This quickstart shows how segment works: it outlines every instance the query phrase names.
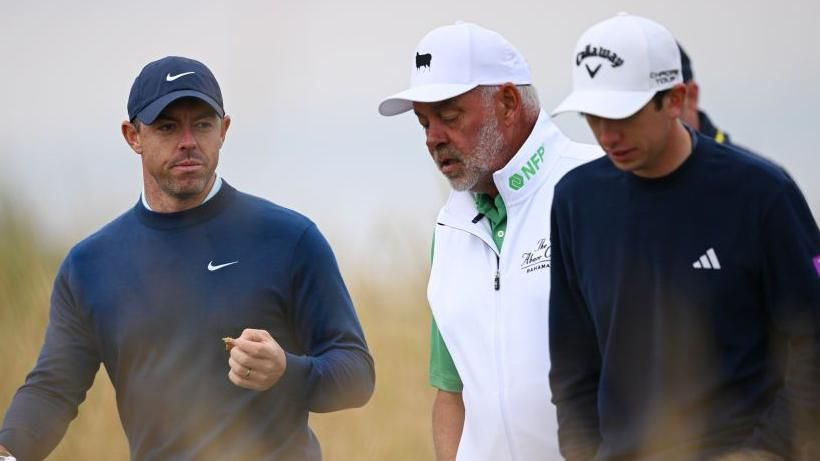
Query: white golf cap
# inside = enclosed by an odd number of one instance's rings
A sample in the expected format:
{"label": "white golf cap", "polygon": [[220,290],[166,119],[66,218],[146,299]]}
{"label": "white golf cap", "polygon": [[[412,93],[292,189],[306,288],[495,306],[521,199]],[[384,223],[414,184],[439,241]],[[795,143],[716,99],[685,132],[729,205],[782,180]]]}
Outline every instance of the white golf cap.
{"label": "white golf cap", "polygon": [[621,13],[616,16],[592,26],[581,36],[575,48],[573,59],[573,92],[553,111],[552,115],[571,111],[584,113],[610,119],[623,119],[635,114],[651,100],[655,93],[683,82],[680,53],[674,38],[668,30],[659,24],[646,18]]}
{"label": "white golf cap", "polygon": [[498,85],[506,83],[521,85],[532,83],[529,67],[521,54],[506,40],[500,34],[471,23],[456,22],[456,24],[440,27],[430,32],[420,41],[411,60],[410,88],[385,99],[379,105],[379,113],[388,117],[411,110],[413,102],[437,102],[452,98],[467,92],[480,85]]}

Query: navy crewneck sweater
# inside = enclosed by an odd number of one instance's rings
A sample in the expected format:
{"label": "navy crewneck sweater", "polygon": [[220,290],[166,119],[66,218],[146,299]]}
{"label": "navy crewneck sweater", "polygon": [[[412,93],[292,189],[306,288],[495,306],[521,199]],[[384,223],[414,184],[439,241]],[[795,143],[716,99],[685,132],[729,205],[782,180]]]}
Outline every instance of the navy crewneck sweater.
{"label": "navy crewneck sweater", "polygon": [[[153,213],[140,203],[73,248],[59,270],[54,287],[49,324],[39,361],[13,399],[0,432],[0,441],[22,461],[41,460],[58,444],[102,362],[116,390],[119,413],[134,460],[197,460],[202,459],[321,460],[319,445],[308,425],[308,411],[323,412],[364,405],[374,387],[374,368],[355,311],[330,247],[313,223],[295,212],[237,191],[225,182],[217,195],[199,207],[176,213]],[[220,338],[240,335],[244,328],[266,329],[287,353],[287,369],[280,381],[266,392],[238,388],[228,380],[228,358]]]}
{"label": "navy crewneck sweater", "polygon": [[567,460],[702,460],[716,454],[744,448],[763,449],[793,460],[802,433],[816,431],[820,405],[820,278],[811,260],[820,253],[820,234],[805,199],[784,170],[770,163],[696,134],[693,153],[676,171],[660,179],[646,179],[616,169],[606,156],[569,172],[556,187],[552,214],[552,280],[550,306],[551,385],[558,415],[561,450]]}

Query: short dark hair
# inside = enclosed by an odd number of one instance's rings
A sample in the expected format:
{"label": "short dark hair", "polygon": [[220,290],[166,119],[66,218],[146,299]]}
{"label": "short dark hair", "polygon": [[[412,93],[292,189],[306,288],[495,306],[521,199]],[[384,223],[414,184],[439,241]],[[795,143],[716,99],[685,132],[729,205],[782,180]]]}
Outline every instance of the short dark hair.
{"label": "short dark hair", "polygon": [[693,80],[694,76],[690,58],[681,45],[677,43],[680,54],[681,59],[682,71],[683,82],[686,83]]}
{"label": "short dark hair", "polygon": [[657,110],[661,110],[663,106],[663,101],[664,97],[668,94],[671,89],[670,87],[669,89],[667,89],[656,92],[652,99],[655,105],[656,109]]}
{"label": "short dark hair", "polygon": [[139,119],[135,117],[131,122],[136,132],[139,133],[142,125],[142,123]]}

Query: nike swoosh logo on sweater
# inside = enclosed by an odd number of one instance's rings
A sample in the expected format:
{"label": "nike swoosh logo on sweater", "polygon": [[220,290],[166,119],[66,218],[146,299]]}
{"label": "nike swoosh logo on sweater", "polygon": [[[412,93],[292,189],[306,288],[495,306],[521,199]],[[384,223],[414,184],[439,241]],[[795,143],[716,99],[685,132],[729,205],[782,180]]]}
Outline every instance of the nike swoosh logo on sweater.
{"label": "nike swoosh logo on sweater", "polygon": [[213,265],[213,261],[210,261],[207,267],[208,270],[212,272],[223,268],[234,264],[236,264],[240,261],[236,260],[238,261],[235,261],[218,265]]}

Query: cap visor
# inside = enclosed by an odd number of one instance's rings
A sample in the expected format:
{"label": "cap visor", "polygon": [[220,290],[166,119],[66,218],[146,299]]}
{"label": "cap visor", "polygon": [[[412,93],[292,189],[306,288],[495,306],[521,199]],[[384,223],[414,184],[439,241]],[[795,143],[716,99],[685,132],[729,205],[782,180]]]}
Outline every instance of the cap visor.
{"label": "cap visor", "polygon": [[598,90],[600,91],[574,91],[552,112],[552,116],[567,112],[577,112],[610,119],[623,119],[629,117],[637,112],[646,105],[656,92],[655,90],[638,92]]}
{"label": "cap visor", "polygon": [[188,97],[192,97],[197,98],[209,104],[215,110],[219,117],[224,117],[224,111],[214,99],[198,91],[192,90],[182,90],[169,93],[159,98],[147,106],[141,111],[136,116],[140,121],[148,125],[152,124],[163,110],[171,103],[181,98]]}
{"label": "cap visor", "polygon": [[383,100],[379,105],[378,109],[380,114],[386,116],[393,116],[411,110],[413,102],[422,102],[426,103],[443,101],[460,95],[469,91],[478,86],[478,84],[430,84],[411,88],[391,96]]}

